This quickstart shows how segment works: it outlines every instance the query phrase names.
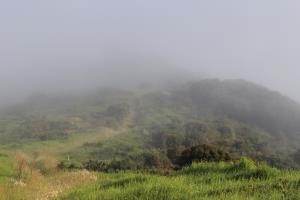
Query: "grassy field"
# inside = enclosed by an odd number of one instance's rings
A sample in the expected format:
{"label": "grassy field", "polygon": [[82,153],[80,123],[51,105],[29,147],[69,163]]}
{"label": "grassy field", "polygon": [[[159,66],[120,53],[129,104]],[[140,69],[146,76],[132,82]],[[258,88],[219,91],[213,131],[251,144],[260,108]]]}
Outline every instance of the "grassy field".
{"label": "grassy field", "polygon": [[2,183],[12,176],[13,176],[13,163],[12,159],[7,156],[9,155],[3,154],[0,153],[0,184]]}
{"label": "grassy field", "polygon": [[11,162],[6,156],[2,155],[1,160],[1,176],[5,175],[6,179],[1,179],[0,190],[0,200],[108,200],[133,200],[137,199],[146,200],[200,200],[204,199],[211,200],[245,200],[243,199],[256,200],[266,199],[273,200],[280,200],[284,199],[291,200],[297,200],[300,196],[300,171],[294,170],[280,170],[264,164],[257,164],[243,157],[240,161],[231,162],[193,163],[192,165],[179,171],[174,171],[167,174],[156,174],[145,172],[94,173],[83,170],[75,171],[56,172],[50,175],[43,175],[34,170],[29,178],[23,182],[12,179]]}
{"label": "grassy field", "polygon": [[[83,170],[75,171],[62,171],[56,170],[48,174],[43,174],[36,170],[30,171],[29,176],[24,178],[20,182],[16,177],[16,152],[20,151],[32,158],[38,148],[40,155],[47,155],[54,158],[62,157],[67,152],[77,148],[86,143],[98,141],[105,141],[115,135],[127,130],[125,128],[117,131],[109,129],[102,129],[98,131],[84,134],[74,135],[68,139],[53,141],[28,143],[21,145],[16,145],[2,146],[0,153],[0,200],[124,200],[134,200],[138,199],[147,200],[188,200],[192,199],[199,200],[205,199],[212,200],[228,199],[242,200],[281,199],[294,200],[300,199],[300,171],[294,170],[280,170],[264,164],[258,164],[245,158],[234,162],[227,162],[195,163],[179,171],[172,171],[162,174],[143,172],[96,173]],[[50,167],[52,160],[46,159]]]}
{"label": "grassy field", "polygon": [[234,163],[195,163],[191,166],[181,171],[175,172],[169,175],[155,175],[139,173],[126,173],[106,174],[102,173],[98,174],[98,179],[95,183],[89,184],[83,187],[74,188],[66,192],[57,199],[62,200],[119,200],[123,199],[130,200],[138,199],[147,200],[192,200],[190,199],[200,200],[204,199],[211,200],[229,199],[236,200],[255,199],[259,200],[264,199],[276,199],[280,200],[285,199],[300,199],[300,172],[296,171],[280,170],[272,168],[263,164],[258,165],[246,159],[242,159],[241,161]]}
{"label": "grassy field", "polygon": [[294,170],[280,170],[264,164],[258,164],[245,158],[234,162],[228,162],[194,163],[190,166],[178,171],[172,171],[163,174],[144,172],[95,173],[84,170],[72,171],[61,171],[56,169],[48,174],[44,174],[37,170],[33,170],[27,172],[28,176],[18,179],[16,175],[16,153],[20,151],[32,160],[34,155],[38,153],[37,160],[42,156],[46,157],[47,166],[52,166],[56,158],[61,158],[66,153],[75,149],[88,142],[105,141],[110,144],[108,139],[115,135],[129,131],[125,128],[119,130],[105,129],[101,129],[83,134],[76,134],[67,139],[52,141],[40,142],[32,142],[19,145],[3,145],[0,149],[0,200],[124,200],[192,200],[190,199],[200,200],[204,199],[211,200],[244,200],[279,199],[295,200],[300,199],[300,171]]}
{"label": "grassy field", "polygon": [[66,139],[57,140],[41,141],[36,141],[23,143],[19,143],[4,145],[0,145],[0,153],[9,153],[19,151],[21,151],[27,154],[37,153],[36,152],[49,154],[54,155],[59,155],[72,150],[73,149],[77,148],[86,143],[98,141],[102,141],[122,131],[121,130],[115,131],[111,129],[105,128],[99,128],[101,129],[92,130],[89,132],[84,133],[80,133],[72,135]]}
{"label": "grassy field", "polygon": [[[194,118],[194,114],[185,114],[190,112],[189,106],[176,110],[166,108],[173,106],[164,95],[157,98],[154,94],[153,100],[137,102],[133,101],[128,108],[124,104],[109,105],[102,105],[101,101],[93,101],[97,106],[81,106],[66,115],[55,114],[46,114],[47,118],[32,117],[24,121],[18,118],[6,118],[0,122],[0,130],[10,142],[3,140],[0,146],[0,200],[141,200],[234,200],[274,200],[300,200],[300,171],[296,170],[280,169],[273,168],[265,164],[257,163],[245,158],[237,161],[225,162],[196,162],[189,166],[180,170],[174,170],[192,162],[188,162],[181,165],[178,161],[181,157],[180,153],[198,145],[197,141],[206,141],[220,147],[209,151],[211,157],[217,153],[229,151],[233,156],[231,160],[236,160],[241,157],[240,152],[257,160],[262,160],[252,155],[263,155],[267,157],[274,154],[279,158],[286,158],[284,154],[277,155],[272,145],[281,148],[275,141],[272,135],[258,128],[243,123],[238,120],[226,119],[219,120]],[[99,168],[87,168],[87,161],[93,161]],[[65,137],[49,137],[62,132]],[[64,167],[63,163],[71,163],[74,167]],[[69,120],[76,128],[72,129],[68,125]],[[211,161],[223,161],[228,159],[216,159]],[[88,171],[82,169],[98,170],[98,172]],[[198,155],[204,152],[198,149]],[[272,146],[267,145],[271,140]],[[276,156],[273,161],[278,161]]]}
{"label": "grassy field", "polygon": [[[64,158],[66,152],[71,151],[88,142],[103,141],[121,132],[122,128],[118,131],[105,128],[79,134],[75,134],[66,139],[59,140],[39,141],[28,142],[23,144],[18,144],[0,145],[0,200],[16,200],[39,199],[44,200],[52,199],[58,195],[62,191],[69,188],[89,182],[95,179],[93,173],[85,171],[67,172],[58,171],[56,168],[58,160]],[[20,166],[20,160],[18,161],[18,157],[24,158],[26,161],[22,170],[27,174],[20,182],[17,177],[18,162]],[[40,169],[34,168],[31,165],[43,165],[45,163],[47,168],[50,167],[50,174],[42,174]],[[52,165],[53,171],[51,168]]]}

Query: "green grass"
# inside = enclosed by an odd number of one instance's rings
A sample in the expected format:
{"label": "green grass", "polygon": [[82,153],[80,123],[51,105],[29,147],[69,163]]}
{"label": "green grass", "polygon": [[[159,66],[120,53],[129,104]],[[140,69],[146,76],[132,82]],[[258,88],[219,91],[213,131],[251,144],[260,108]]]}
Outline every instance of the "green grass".
{"label": "green grass", "polygon": [[97,182],[84,187],[74,188],[64,193],[59,199],[60,200],[131,200],[139,199],[144,200],[192,200],[190,199],[200,200],[204,199],[211,200],[229,199],[236,200],[248,199],[254,200],[267,199],[281,199],[299,199],[300,195],[300,171],[278,170],[262,164],[258,165],[246,159],[242,159],[241,161],[234,163],[195,163],[191,166],[167,176],[138,173],[127,173],[107,174],[99,173]]}
{"label": "green grass", "polygon": [[86,143],[98,141],[102,141],[108,139],[119,132],[111,129],[99,128],[99,129],[88,131],[90,132],[80,133],[74,134],[65,139],[42,141],[34,141],[22,143],[13,143],[5,145],[0,145],[0,152],[6,153],[10,153],[20,151],[30,155],[34,153],[40,153],[59,157],[70,151],[79,147]]}
{"label": "green grass", "polygon": [[81,146],[86,143],[91,142],[99,141],[103,141],[109,138],[118,133],[119,132],[109,129],[101,128],[93,131],[79,134],[75,134],[66,139],[57,140],[41,141],[35,141],[23,143],[19,143],[3,145],[0,145],[0,185],[7,182],[7,180],[14,177],[14,159],[16,153],[20,152],[24,153],[30,157],[34,157],[35,155],[46,156],[51,156],[59,159],[62,158],[62,159],[66,157],[66,153]]}
{"label": "green grass", "polygon": [[1,154],[0,152],[0,183],[3,182],[10,177],[13,176],[14,170],[13,162],[9,156],[5,154]]}

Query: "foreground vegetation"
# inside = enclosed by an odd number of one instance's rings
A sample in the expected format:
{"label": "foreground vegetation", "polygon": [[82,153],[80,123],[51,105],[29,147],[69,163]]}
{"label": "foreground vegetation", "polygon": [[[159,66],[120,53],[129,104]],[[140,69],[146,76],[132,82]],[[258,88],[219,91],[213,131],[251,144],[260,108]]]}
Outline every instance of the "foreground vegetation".
{"label": "foreground vegetation", "polygon": [[128,200],[140,199],[145,200],[202,200],[229,199],[240,200],[245,199],[258,200],[262,199],[279,200],[285,199],[294,200],[299,199],[300,191],[300,171],[294,170],[286,170],[273,168],[263,163],[256,163],[249,159],[245,158],[239,159],[241,160],[228,162],[196,162],[180,170],[176,171],[153,172],[147,171],[134,172],[126,171],[115,173],[101,173],[90,172],[86,170],[58,171],[54,171],[50,174],[43,174],[34,170],[30,175],[19,180],[11,178],[0,184],[0,200],[26,200],[28,199],[39,200]]}
{"label": "foreground vegetation", "polygon": [[250,160],[244,158],[239,161],[234,163],[227,162],[211,163],[195,163],[188,167],[180,171],[174,172],[169,175],[163,175],[139,173],[119,173],[113,174],[99,173],[97,181],[84,187],[74,188],[64,194],[58,199],[63,200],[111,200],[124,199],[131,200],[135,199],[152,200],[166,200],[217,199],[244,199],[273,199],[299,199],[300,191],[300,172],[296,171],[280,170],[273,168],[263,164],[256,164]]}
{"label": "foreground vegetation", "polygon": [[106,89],[84,95],[66,96],[62,98],[51,98],[44,96],[34,97],[34,101],[30,100],[21,105],[2,111],[0,115],[0,200],[30,200],[117,199],[167,199],[298,199],[300,187],[300,172],[296,170],[300,165],[299,134],[300,105],[276,93],[243,81],[226,81],[206,80],[167,90],[135,92]]}

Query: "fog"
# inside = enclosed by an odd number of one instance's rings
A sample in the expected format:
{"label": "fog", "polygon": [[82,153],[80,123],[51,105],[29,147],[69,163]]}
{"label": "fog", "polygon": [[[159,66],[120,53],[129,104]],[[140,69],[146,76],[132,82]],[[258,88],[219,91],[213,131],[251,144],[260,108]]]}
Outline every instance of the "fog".
{"label": "fog", "polygon": [[300,101],[299,77],[300,51],[300,23],[299,19],[300,2],[296,0],[255,0],[251,1],[235,0],[229,0],[225,1],[217,0],[204,1],[200,0],[181,1],[171,0],[160,1],[156,0],[148,1],[129,0],[125,1],[117,0],[104,1],[100,0],[57,0],[45,1],[35,0],[0,1],[0,85],[1,103],[16,102],[34,92],[44,92],[91,89],[112,84],[124,86],[139,82],[193,79],[206,77],[233,78],[246,79],[278,91]]}

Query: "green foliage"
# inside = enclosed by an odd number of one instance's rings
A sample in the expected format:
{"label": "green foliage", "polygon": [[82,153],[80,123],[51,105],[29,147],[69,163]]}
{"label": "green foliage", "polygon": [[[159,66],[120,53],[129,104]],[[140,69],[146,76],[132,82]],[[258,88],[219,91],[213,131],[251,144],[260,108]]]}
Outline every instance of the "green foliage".
{"label": "green foliage", "polygon": [[204,144],[205,145],[200,145],[189,148],[183,151],[180,157],[179,158],[178,163],[182,166],[191,164],[193,162],[201,161],[208,162],[225,161],[229,161],[231,158],[229,154],[230,153],[224,152],[224,151],[213,146]]}
{"label": "green foliage", "polygon": [[157,169],[159,170],[170,169],[172,164],[171,163],[167,157],[159,151],[152,149],[154,150],[149,150],[142,153],[141,156],[143,160],[143,164],[142,168],[145,169]]}
{"label": "green foliage", "polygon": [[[288,123],[285,118],[290,116],[289,111],[297,112],[297,105],[285,98],[253,84],[239,81],[204,80],[188,84],[181,88],[175,88],[166,92],[162,91],[148,93],[139,96],[130,92],[109,89],[96,91],[85,96],[75,96],[60,98],[52,98],[40,95],[24,105],[9,111],[6,115],[0,116],[0,143],[24,142],[29,140],[58,140],[66,138],[75,133],[87,132],[87,130],[94,130],[100,127],[121,128],[132,117],[129,131],[133,134],[127,139],[128,134],[120,139],[115,138],[107,144],[90,144],[69,153],[81,159],[105,160],[114,158],[118,159],[126,157],[134,157],[141,154],[145,150],[154,149],[164,153],[173,164],[184,148],[204,144],[212,144],[226,150],[236,157],[244,155],[267,161],[278,166],[292,166],[294,162],[286,162],[287,152],[291,152],[300,140],[297,136],[290,138],[292,132],[297,126],[293,119]],[[278,144],[282,139],[277,132],[285,133],[290,136],[284,138],[285,142]],[[275,99],[278,104],[278,108],[269,102]],[[269,131],[271,126],[277,127],[276,131]],[[249,94],[258,95],[255,99]],[[288,131],[285,127],[291,127]],[[263,120],[259,118],[265,116]]]}
{"label": "green foliage", "polygon": [[233,170],[255,170],[257,167],[254,161],[249,159],[245,157],[242,157],[238,162],[237,161],[233,167]]}
{"label": "green foliage", "polygon": [[90,160],[84,163],[84,167],[88,170],[102,172],[116,172],[132,170],[136,170],[137,167],[135,163],[130,160],[126,159],[122,160],[116,160],[106,161]]}
{"label": "green foliage", "polygon": [[97,182],[93,184],[74,189],[63,194],[58,198],[61,200],[90,200],[103,199],[107,200],[124,199],[139,199],[156,200],[160,199],[171,200],[188,200],[192,199],[199,200],[204,199],[211,200],[228,199],[236,200],[251,199],[256,200],[265,199],[270,200],[293,199],[297,199],[300,192],[300,186],[299,182],[300,174],[298,171],[293,171],[277,170],[263,164],[255,163],[247,158],[243,158],[236,162],[211,162],[193,163],[192,165],[174,173],[168,176],[153,175],[136,173],[99,174]]}
{"label": "green foliage", "polygon": [[88,161],[84,163],[84,168],[90,171],[107,172],[109,171],[109,162],[105,161],[91,160]]}
{"label": "green foliage", "polygon": [[147,150],[149,151],[145,151],[140,154],[135,155],[135,157],[125,157],[122,159],[115,159],[103,161],[101,160],[90,160],[84,163],[84,167],[89,170],[93,171],[106,172],[115,172],[133,170],[167,170],[171,168],[171,164],[167,158],[160,152],[155,150]]}
{"label": "green foliage", "polygon": [[[293,167],[300,163],[298,148],[300,138],[297,134],[299,130],[300,109],[298,104],[276,93],[244,81],[231,81],[203,80],[167,90],[140,94],[108,89],[77,96],[68,96],[56,99],[44,96],[36,97],[30,102],[10,110],[0,116],[0,138],[1,148],[7,151],[19,149],[32,153],[40,150],[64,157],[69,154],[72,159],[60,161],[57,166],[63,170],[79,170],[84,168],[100,172],[97,183],[77,188],[63,195],[62,199],[149,199],[181,199],[297,199],[300,194],[299,181],[300,175],[298,171],[279,170],[268,165],[255,162],[244,157],[236,161],[224,162],[231,159],[245,156],[270,163],[272,166]],[[0,154],[0,182],[13,176],[13,163],[8,154]],[[49,176],[49,163],[56,163],[39,159],[33,165],[44,174]],[[181,170],[174,172],[169,171],[177,162],[179,157],[180,164],[186,166]],[[100,141],[103,133],[102,129],[108,130],[109,139]],[[163,176],[146,174],[153,172],[166,172]],[[129,171],[143,171],[143,174],[128,172]],[[112,130],[118,134],[112,137]],[[46,147],[52,147],[51,151]]]}
{"label": "green foliage", "polygon": [[266,179],[271,177],[275,177],[280,172],[275,168],[273,168],[265,164],[257,164],[253,161],[244,157],[234,164],[233,168],[231,170],[238,172],[234,175],[236,178],[240,178],[253,179],[251,178]]}
{"label": "green foliage", "polygon": [[208,135],[208,128],[207,124],[203,123],[195,122],[189,122],[184,125],[185,138],[184,145],[187,146],[195,146],[207,141]]}
{"label": "green foliage", "polygon": [[14,170],[13,172],[14,166],[12,159],[6,154],[4,154],[0,153],[0,183],[5,179],[6,179],[14,175]]}
{"label": "green foliage", "polygon": [[[103,128],[111,128],[116,131],[125,130],[117,136],[102,142],[95,140],[82,145],[78,145],[64,153],[81,162],[105,160],[122,162],[126,159],[130,164],[130,169],[151,168],[166,168],[176,164],[178,158],[184,150],[196,146],[207,144],[223,150],[219,152],[214,150],[208,152],[205,159],[198,158],[198,160],[218,161],[226,159],[222,152],[227,152],[234,158],[245,156],[268,162],[274,166],[289,167],[297,167],[297,159],[295,155],[288,155],[295,151],[300,139],[296,132],[299,126],[297,120],[300,115],[299,105],[285,97],[253,84],[242,81],[201,80],[203,81],[193,82],[177,87],[166,88],[153,92],[132,92],[110,89],[103,89],[81,95],[68,95],[54,98],[41,95],[34,97],[26,103],[10,109],[0,116],[0,143],[15,145],[38,141],[42,144],[66,140],[76,134],[84,136],[86,133],[98,131]],[[186,163],[191,164],[193,159]]]}
{"label": "green foliage", "polygon": [[72,160],[64,160],[60,162],[59,162],[57,166],[58,166],[59,169],[64,170],[74,170],[83,169],[83,165],[80,162]]}

